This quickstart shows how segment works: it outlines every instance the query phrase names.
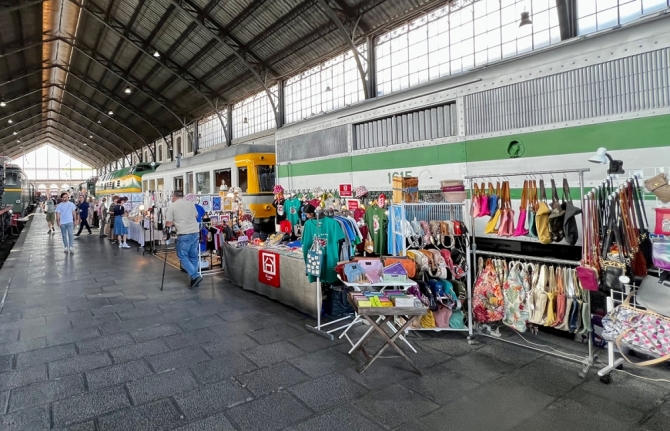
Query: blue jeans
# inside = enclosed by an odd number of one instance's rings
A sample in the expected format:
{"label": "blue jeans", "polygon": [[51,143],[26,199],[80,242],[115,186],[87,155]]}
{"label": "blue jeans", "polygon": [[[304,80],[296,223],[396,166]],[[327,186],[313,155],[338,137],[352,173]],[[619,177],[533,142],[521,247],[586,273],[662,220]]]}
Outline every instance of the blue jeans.
{"label": "blue jeans", "polygon": [[73,222],[65,223],[65,224],[61,223],[60,227],[62,235],[64,247],[69,248],[74,246],[74,238],[73,234],[74,226]]}
{"label": "blue jeans", "polygon": [[189,275],[192,280],[198,276],[199,255],[198,257],[199,233],[195,233],[191,234],[179,235],[176,244],[177,255],[183,268]]}

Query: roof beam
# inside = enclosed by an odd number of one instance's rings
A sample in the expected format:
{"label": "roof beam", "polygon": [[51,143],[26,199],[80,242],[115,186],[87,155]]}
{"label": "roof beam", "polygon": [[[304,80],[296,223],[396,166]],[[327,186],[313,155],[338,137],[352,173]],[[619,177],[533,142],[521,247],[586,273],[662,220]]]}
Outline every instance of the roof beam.
{"label": "roof beam", "polygon": [[33,1],[27,2],[12,6],[4,6],[0,7],[0,14],[8,13],[12,12],[29,7],[34,6],[40,5],[48,0],[35,0]]}
{"label": "roof beam", "polygon": [[[191,21],[207,31],[216,39],[221,43],[229,47],[237,58],[263,87],[274,111],[277,129],[281,126],[281,121],[276,103],[265,78],[261,77],[261,73],[271,73],[277,76],[277,72],[270,67],[259,57],[238,40],[226,31],[221,25],[205,14],[204,10],[200,8],[191,0],[170,0],[172,4],[178,5],[179,9],[185,13],[190,17]],[[255,64],[251,63],[248,57],[252,57]]]}
{"label": "roof beam", "polygon": [[20,43],[12,44],[9,46],[3,46],[0,52],[0,58],[5,58],[10,56],[24,51],[36,47],[41,47],[45,43],[53,42],[59,38],[53,37],[55,38],[41,39],[34,41],[25,41],[25,43]]}

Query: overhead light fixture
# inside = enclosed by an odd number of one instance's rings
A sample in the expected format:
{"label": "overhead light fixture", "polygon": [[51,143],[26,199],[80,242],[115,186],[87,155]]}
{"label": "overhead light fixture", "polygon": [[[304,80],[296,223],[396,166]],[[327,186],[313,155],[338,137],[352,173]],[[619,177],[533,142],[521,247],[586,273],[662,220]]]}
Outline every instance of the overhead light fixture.
{"label": "overhead light fixture", "polygon": [[330,86],[327,86],[325,90],[327,92],[331,92],[332,90]]}
{"label": "overhead light fixture", "polygon": [[109,116],[113,116],[114,114],[112,110],[111,109],[108,113]]}
{"label": "overhead light fixture", "polygon": [[85,143],[82,144],[85,146],[87,146],[87,144]]}
{"label": "overhead light fixture", "polygon": [[130,87],[128,85],[125,89],[125,93],[127,94],[131,94],[131,92],[132,92]]}
{"label": "overhead light fixture", "polygon": [[246,117],[244,117],[243,122],[244,124],[248,124],[248,118]]}
{"label": "overhead light fixture", "polygon": [[12,118],[11,120],[10,118],[8,121],[9,124],[12,124],[13,122]]}
{"label": "overhead light fixture", "polygon": [[101,120],[97,120],[97,123],[100,124],[101,124]]}
{"label": "overhead light fixture", "polygon": [[0,107],[6,107],[6,103],[3,98],[0,102]]}
{"label": "overhead light fixture", "polygon": [[624,174],[625,172],[623,168],[623,161],[619,160],[614,160],[608,153],[606,148],[600,147],[597,151],[595,155],[588,159],[591,163],[606,164],[609,162],[608,175]]}
{"label": "overhead light fixture", "polygon": [[522,27],[526,25],[532,25],[532,21],[530,18],[530,13],[526,11],[523,11],[521,14],[521,18],[519,27]]}
{"label": "overhead light fixture", "polygon": [[160,54],[156,49],[153,54],[153,55],[155,58],[159,58],[160,56]]}
{"label": "overhead light fixture", "polygon": [[15,142],[19,143],[22,141],[18,140]]}
{"label": "overhead light fixture", "polygon": [[15,130],[13,133],[13,135],[17,135],[18,134]]}
{"label": "overhead light fixture", "polygon": [[93,135],[90,135],[89,138],[92,139],[93,137]]}

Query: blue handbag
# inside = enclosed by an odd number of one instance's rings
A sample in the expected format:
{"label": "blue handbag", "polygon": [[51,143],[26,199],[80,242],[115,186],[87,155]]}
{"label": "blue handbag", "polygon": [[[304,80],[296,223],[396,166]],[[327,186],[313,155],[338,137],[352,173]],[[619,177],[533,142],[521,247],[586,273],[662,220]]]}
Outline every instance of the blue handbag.
{"label": "blue handbag", "polygon": [[497,188],[495,192],[494,191],[492,183],[489,183],[489,192],[488,203],[489,211],[491,215],[494,215],[496,211],[498,208],[498,196],[500,188],[500,184],[498,182],[497,187]]}

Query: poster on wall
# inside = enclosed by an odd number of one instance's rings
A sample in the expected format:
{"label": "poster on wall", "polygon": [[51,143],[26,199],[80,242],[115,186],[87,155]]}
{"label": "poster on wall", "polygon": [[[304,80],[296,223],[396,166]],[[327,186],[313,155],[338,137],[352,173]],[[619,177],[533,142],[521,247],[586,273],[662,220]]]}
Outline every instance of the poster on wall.
{"label": "poster on wall", "polygon": [[225,211],[233,211],[233,198],[227,196],[223,198],[222,199],[222,209]]}
{"label": "poster on wall", "polygon": [[279,266],[280,258],[279,254],[269,251],[263,250],[259,250],[258,261],[258,267],[259,269],[258,278],[260,282],[275,288],[280,288],[280,271]]}
{"label": "poster on wall", "polygon": [[215,197],[217,196],[213,197],[211,203],[212,207],[212,211],[221,211],[222,207],[222,198],[220,197]]}
{"label": "poster on wall", "polygon": [[200,204],[204,209],[207,213],[208,212],[212,211],[212,197],[208,196],[202,196],[200,199]]}
{"label": "poster on wall", "polygon": [[339,184],[339,193],[340,197],[352,197],[353,195],[353,191],[352,184]]}

